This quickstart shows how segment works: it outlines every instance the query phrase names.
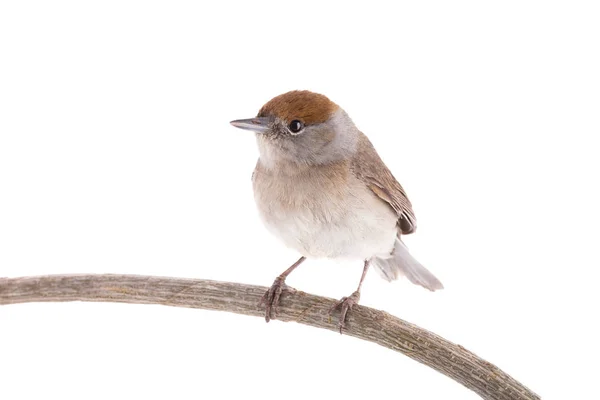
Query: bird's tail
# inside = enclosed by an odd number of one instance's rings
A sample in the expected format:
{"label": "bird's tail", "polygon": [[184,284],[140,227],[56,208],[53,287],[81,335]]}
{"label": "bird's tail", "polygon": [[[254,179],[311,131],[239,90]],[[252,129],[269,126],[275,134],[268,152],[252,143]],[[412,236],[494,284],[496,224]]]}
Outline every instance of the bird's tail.
{"label": "bird's tail", "polygon": [[412,283],[417,284],[431,291],[443,289],[443,284],[428,270],[415,259],[409,252],[407,248],[401,240],[397,238],[392,255],[388,258],[373,258],[371,261],[383,278],[389,281],[397,279],[401,276],[407,277]]}

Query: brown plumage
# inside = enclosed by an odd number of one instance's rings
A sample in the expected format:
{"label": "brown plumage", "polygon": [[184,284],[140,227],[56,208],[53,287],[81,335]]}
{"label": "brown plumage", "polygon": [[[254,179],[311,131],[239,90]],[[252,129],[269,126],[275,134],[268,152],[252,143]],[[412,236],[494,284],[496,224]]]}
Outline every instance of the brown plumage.
{"label": "brown plumage", "polygon": [[389,204],[398,215],[398,225],[402,234],[412,234],[416,229],[416,218],[412,209],[412,205],[403,188],[395,178],[387,167],[383,162],[367,137],[362,132],[359,136],[357,150],[350,167],[352,172],[362,181],[380,198]]}
{"label": "brown plumage", "polygon": [[339,106],[331,101],[326,96],[308,91],[291,91],[275,97],[264,105],[260,110],[257,116],[262,117],[275,116],[280,118],[289,123],[293,120],[299,120],[307,125],[325,122]]}

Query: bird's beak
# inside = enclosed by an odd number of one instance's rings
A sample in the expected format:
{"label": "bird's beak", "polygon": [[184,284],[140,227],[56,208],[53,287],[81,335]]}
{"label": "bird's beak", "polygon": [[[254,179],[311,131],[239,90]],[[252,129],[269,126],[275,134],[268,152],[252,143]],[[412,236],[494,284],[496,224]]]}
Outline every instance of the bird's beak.
{"label": "bird's beak", "polygon": [[271,119],[267,117],[255,117],[255,118],[235,120],[230,122],[233,126],[241,129],[250,130],[258,133],[262,133],[268,130]]}

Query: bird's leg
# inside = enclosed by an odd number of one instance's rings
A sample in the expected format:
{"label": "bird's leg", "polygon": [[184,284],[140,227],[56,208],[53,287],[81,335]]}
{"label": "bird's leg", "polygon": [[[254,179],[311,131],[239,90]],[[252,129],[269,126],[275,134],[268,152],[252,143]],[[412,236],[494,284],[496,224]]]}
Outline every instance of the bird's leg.
{"label": "bird's leg", "polygon": [[272,311],[274,311],[274,317],[277,313],[277,309],[279,304],[281,294],[287,287],[285,280],[289,274],[303,262],[306,258],[302,255],[296,262],[280,275],[275,279],[272,285],[268,291],[264,294],[261,300],[260,305],[264,304],[266,307],[266,311],[265,318],[266,322],[270,322]]}
{"label": "bird's leg", "polygon": [[364,280],[369,267],[369,260],[365,260],[364,267],[360,281],[357,290],[351,295],[347,297],[344,297],[331,308],[329,313],[332,314],[336,309],[340,308],[339,327],[340,334],[342,334],[342,331],[345,326],[346,319],[348,311],[352,309],[353,306],[359,302],[360,296],[360,292],[362,284]]}

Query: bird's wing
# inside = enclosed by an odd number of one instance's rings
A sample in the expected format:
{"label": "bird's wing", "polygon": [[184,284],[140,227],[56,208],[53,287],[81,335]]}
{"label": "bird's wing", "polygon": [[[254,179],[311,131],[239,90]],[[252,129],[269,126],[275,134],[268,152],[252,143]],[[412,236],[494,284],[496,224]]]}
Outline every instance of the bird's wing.
{"label": "bird's wing", "polygon": [[416,229],[416,218],[412,209],[412,206],[404,190],[380,158],[375,149],[369,140],[364,134],[360,133],[359,140],[357,146],[357,151],[352,162],[351,168],[355,176],[363,182],[380,198],[389,204],[398,216],[398,225],[402,234],[408,234],[413,233]]}

